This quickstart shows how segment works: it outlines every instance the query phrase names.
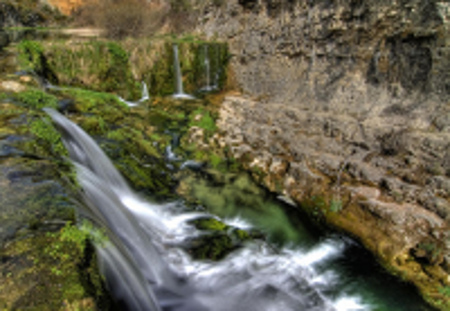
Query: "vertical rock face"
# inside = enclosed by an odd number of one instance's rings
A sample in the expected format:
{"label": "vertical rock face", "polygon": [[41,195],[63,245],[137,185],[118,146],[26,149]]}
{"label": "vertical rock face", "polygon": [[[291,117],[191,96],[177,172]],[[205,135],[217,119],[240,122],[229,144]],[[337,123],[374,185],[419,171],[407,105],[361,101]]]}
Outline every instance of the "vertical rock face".
{"label": "vertical rock face", "polygon": [[[204,20],[203,30],[211,36],[215,34],[228,40],[235,55],[234,65],[238,81],[243,90],[253,95],[268,96],[277,102],[310,105],[312,100],[322,103],[326,110],[334,100],[344,105],[359,106],[373,100],[366,97],[373,88],[386,88],[393,97],[420,92],[438,94],[445,97],[450,94],[450,66],[448,46],[448,31],[445,17],[448,12],[448,3],[422,0],[398,1],[305,1],[260,0],[248,1],[230,1],[220,9],[209,11]],[[351,98],[343,98],[343,94]]]}
{"label": "vertical rock face", "polygon": [[450,283],[450,36],[449,28],[450,4],[446,1],[410,0],[385,1],[365,0],[338,1],[235,0],[218,7],[208,7],[199,27],[205,34],[227,40],[233,57],[231,63],[237,85],[247,97],[227,97],[221,108],[219,126],[222,132],[221,145],[228,146],[234,156],[242,161],[267,188],[292,199],[318,220],[355,236],[390,270],[417,285],[428,301],[442,310],[450,309],[450,298],[447,293]]}

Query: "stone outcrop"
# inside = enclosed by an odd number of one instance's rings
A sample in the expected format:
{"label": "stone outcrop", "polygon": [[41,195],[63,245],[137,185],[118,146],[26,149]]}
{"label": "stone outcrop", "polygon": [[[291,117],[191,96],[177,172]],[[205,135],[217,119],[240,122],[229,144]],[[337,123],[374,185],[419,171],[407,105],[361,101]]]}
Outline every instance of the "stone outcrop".
{"label": "stone outcrop", "polygon": [[46,1],[42,0],[19,1],[9,0],[5,0],[0,3],[0,28],[5,27],[35,27],[62,21],[62,17],[60,13],[52,8]]}
{"label": "stone outcrop", "polygon": [[234,157],[240,159],[259,181],[269,189],[300,206],[319,222],[351,234],[372,251],[386,268],[417,286],[431,304],[443,310],[450,308],[450,299],[446,293],[450,283],[450,93],[449,6],[447,2],[414,0],[408,1],[231,1],[221,6],[207,8],[199,29],[207,35],[217,37],[229,42],[232,55],[231,67],[236,85],[245,96],[227,96],[221,108],[219,126],[222,135],[218,143],[229,148]]}
{"label": "stone outcrop", "polygon": [[219,9],[208,8],[203,16],[201,29],[208,36],[215,36],[227,40],[234,55],[233,64],[238,84],[244,91],[253,95],[268,98],[275,102],[326,110],[346,110],[361,114],[369,111],[380,104],[391,105],[399,98],[412,95],[433,93],[448,99],[450,88],[448,30],[449,3],[445,2],[417,0],[403,1],[281,1],[260,0],[256,1],[229,1]]}
{"label": "stone outcrop", "polygon": [[288,202],[293,202],[304,210],[319,223],[329,226],[352,235],[373,252],[384,266],[401,277],[416,284],[430,302],[449,299],[439,293],[439,289],[450,285],[450,211],[449,174],[444,171],[450,138],[448,133],[429,131],[422,129],[380,134],[381,127],[371,119],[361,122],[351,116],[313,112],[286,105],[263,103],[236,96],[228,96],[222,105],[218,125],[221,132],[218,144],[229,149],[232,155],[241,161],[259,182]]}

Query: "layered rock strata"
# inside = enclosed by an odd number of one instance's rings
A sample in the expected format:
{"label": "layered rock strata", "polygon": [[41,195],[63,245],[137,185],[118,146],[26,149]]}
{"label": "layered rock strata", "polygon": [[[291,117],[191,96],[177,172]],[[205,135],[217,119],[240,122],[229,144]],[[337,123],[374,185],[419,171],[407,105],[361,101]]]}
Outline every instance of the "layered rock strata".
{"label": "layered rock strata", "polygon": [[240,159],[266,187],[304,209],[319,221],[351,234],[373,252],[384,266],[403,278],[416,284],[430,303],[443,310],[450,307],[450,300],[447,293],[450,283],[450,61],[448,17],[449,7],[448,2],[430,1],[230,1],[220,7],[208,7],[199,28],[208,35],[221,38],[229,42],[232,55],[231,68],[235,75],[236,87],[241,89],[245,96],[229,96],[222,104],[219,123],[221,132],[220,145],[229,148],[234,157]]}

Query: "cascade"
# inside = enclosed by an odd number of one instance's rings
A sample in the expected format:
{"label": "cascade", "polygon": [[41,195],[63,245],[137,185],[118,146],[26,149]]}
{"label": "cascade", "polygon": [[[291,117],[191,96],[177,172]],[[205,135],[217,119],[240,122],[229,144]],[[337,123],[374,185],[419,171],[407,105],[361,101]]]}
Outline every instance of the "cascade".
{"label": "cascade", "polygon": [[[309,250],[276,249],[265,241],[256,240],[229,255],[220,262],[196,261],[181,247],[186,241],[203,234],[191,224],[192,220],[211,216],[206,213],[188,212],[177,203],[153,204],[146,201],[133,191],[93,139],[74,123],[53,109],[45,108],[61,134],[77,173],[77,179],[83,190],[84,207],[80,209],[79,214],[90,221],[106,235],[107,239],[96,245],[100,266],[112,293],[129,310],[169,311],[186,310],[198,311],[205,310],[223,311],[236,310],[303,310],[307,311],[370,310],[356,298],[343,294],[329,296],[337,274],[315,269],[319,265],[323,265],[341,255],[348,243],[342,239],[330,238],[321,242]],[[248,223],[235,219],[226,222],[248,227]]]}
{"label": "cascade", "polygon": [[136,102],[128,101],[119,96],[117,96],[120,101],[124,103],[130,107],[134,107],[150,99],[149,93],[147,85],[144,81],[142,81],[142,85],[141,98]]}
{"label": "cascade", "polygon": [[211,69],[209,57],[209,49],[207,44],[205,44],[204,47],[204,60],[205,70],[206,84],[202,89],[202,91],[208,92],[213,90],[214,88],[211,84],[210,78],[211,76]]}
{"label": "cascade", "polygon": [[174,58],[175,78],[175,82],[176,92],[173,96],[174,98],[185,99],[193,99],[194,97],[188,94],[184,93],[182,77],[181,69],[180,65],[179,54],[178,45],[174,44],[173,47]]}

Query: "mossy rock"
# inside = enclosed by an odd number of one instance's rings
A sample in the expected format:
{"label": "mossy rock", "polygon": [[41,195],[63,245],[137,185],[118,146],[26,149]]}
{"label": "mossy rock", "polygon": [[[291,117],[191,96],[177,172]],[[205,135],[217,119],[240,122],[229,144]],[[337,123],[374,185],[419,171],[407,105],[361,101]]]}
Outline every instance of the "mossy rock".
{"label": "mossy rock", "polygon": [[58,80],[57,76],[50,66],[48,62],[47,58],[44,54],[44,48],[40,42],[34,41],[25,40],[21,41],[17,47],[19,54],[18,58],[21,69],[34,72],[39,76],[54,84],[58,84]]}
{"label": "mossy rock", "polygon": [[134,80],[130,65],[128,52],[124,50],[120,43],[112,41],[91,41],[80,43],[67,43],[65,40],[60,42],[53,42],[44,46],[44,50],[49,59],[50,67],[57,73],[62,84],[73,87],[78,87],[95,91],[104,92],[113,92],[119,94],[124,98],[137,99],[140,95],[140,83]]}
{"label": "mossy rock", "polygon": [[260,239],[264,237],[258,232],[254,230],[248,231],[230,226],[215,218],[202,218],[191,221],[191,224],[203,233],[201,236],[191,239],[185,248],[195,259],[208,260],[216,261],[222,259],[236,249],[242,246],[247,241],[254,239]]}
{"label": "mossy rock", "polygon": [[39,233],[10,243],[4,248],[0,250],[0,254],[4,266],[0,284],[0,306],[5,309],[26,310],[68,310],[72,307],[77,306],[77,310],[98,310],[97,306],[101,305],[103,310],[112,309],[113,303],[107,292],[102,278],[98,273],[97,261],[92,248],[88,243],[86,233],[69,224],[54,233]]}
{"label": "mossy rock", "polygon": [[43,91],[38,89],[30,89],[23,92],[18,93],[15,99],[24,104],[26,108],[27,107],[33,109],[41,109],[47,107],[56,109],[58,106],[58,99],[54,96]]}

